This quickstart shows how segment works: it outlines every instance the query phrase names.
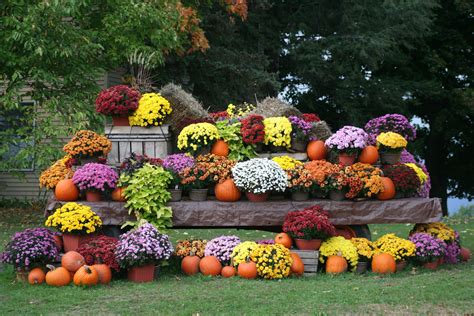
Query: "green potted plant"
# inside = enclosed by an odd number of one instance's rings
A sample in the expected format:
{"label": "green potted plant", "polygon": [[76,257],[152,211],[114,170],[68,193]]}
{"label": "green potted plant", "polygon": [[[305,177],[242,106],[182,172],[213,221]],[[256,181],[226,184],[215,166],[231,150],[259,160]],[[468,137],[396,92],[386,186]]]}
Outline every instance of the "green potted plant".
{"label": "green potted plant", "polygon": [[235,119],[224,119],[216,122],[216,126],[219,133],[220,138],[228,145],[229,149],[229,153],[228,158],[232,160],[241,161],[247,159],[253,158],[257,156],[254,144],[246,143],[244,141],[241,132],[241,128],[242,124],[239,120]]}
{"label": "green potted plant", "polygon": [[[153,224],[159,229],[164,229],[172,225],[172,212],[171,208],[166,206],[171,196],[168,188],[172,180],[172,174],[160,166],[153,165],[146,163],[143,167],[135,171],[127,182],[127,187],[125,190],[125,196],[127,201],[126,206],[130,214],[134,214],[138,221],[145,220]],[[124,226],[137,224],[128,222]]]}

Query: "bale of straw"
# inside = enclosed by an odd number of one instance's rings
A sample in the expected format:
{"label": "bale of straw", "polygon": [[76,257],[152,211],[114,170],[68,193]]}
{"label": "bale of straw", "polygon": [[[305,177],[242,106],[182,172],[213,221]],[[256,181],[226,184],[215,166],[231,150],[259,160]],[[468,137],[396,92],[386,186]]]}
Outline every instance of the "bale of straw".
{"label": "bale of straw", "polygon": [[318,122],[314,122],[310,133],[310,137],[316,138],[324,141],[329,138],[332,134],[331,130],[328,124],[324,121],[320,121]]}
{"label": "bale of straw", "polygon": [[252,114],[256,114],[261,115],[265,117],[276,117],[283,116],[287,117],[292,116],[300,116],[302,113],[298,109],[291,105],[287,103],[276,98],[271,97],[267,97],[262,101],[257,103],[256,109],[252,111]]}
{"label": "bale of straw", "polygon": [[172,106],[173,112],[167,117],[166,123],[170,124],[171,129],[176,133],[179,132],[179,127],[184,120],[205,120],[210,117],[208,112],[199,101],[198,101],[189,93],[185,91],[180,86],[170,83],[161,88],[160,94],[168,100]]}

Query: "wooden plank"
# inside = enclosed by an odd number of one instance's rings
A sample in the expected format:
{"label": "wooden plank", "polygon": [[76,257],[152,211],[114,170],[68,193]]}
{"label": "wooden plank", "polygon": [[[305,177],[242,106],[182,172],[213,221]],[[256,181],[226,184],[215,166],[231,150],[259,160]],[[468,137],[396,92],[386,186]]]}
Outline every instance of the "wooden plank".
{"label": "wooden plank", "polygon": [[307,272],[317,272],[318,267],[316,266],[309,266],[305,265],[304,270],[305,274]]}
{"label": "wooden plank", "polygon": [[293,250],[291,251],[299,255],[301,259],[306,259],[304,258],[313,259],[318,259],[319,257],[319,251],[303,250]]}
{"label": "wooden plank", "polygon": [[143,153],[143,143],[141,142],[131,142],[131,147],[132,152],[142,155]]}

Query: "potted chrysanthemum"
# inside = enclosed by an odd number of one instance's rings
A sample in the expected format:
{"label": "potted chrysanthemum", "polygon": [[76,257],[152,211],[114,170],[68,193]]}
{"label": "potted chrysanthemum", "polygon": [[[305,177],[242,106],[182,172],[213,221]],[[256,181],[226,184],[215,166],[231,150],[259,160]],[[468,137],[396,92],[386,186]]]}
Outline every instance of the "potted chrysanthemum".
{"label": "potted chrysanthemum", "polygon": [[309,207],[302,210],[289,212],[286,216],[283,226],[283,231],[290,235],[295,241],[298,248],[302,250],[318,250],[322,241],[336,234],[334,226],[330,223],[328,213],[319,206],[315,205],[316,206]]}
{"label": "potted chrysanthemum", "polygon": [[192,167],[195,163],[193,157],[187,154],[174,154],[166,157],[163,161],[163,167],[167,170],[172,174],[173,178],[169,187],[169,190],[171,194],[171,202],[180,201],[182,197],[182,192],[181,179],[180,174],[184,169]]}
{"label": "potted chrysanthemum", "polygon": [[409,240],[414,243],[416,248],[415,253],[415,261],[423,265],[426,269],[434,270],[438,267],[440,259],[445,256],[446,252],[447,246],[446,242],[431,235],[427,233],[415,233],[410,236]]}
{"label": "potted chrysanthemum", "polygon": [[85,192],[87,201],[92,202],[100,201],[102,198],[102,193],[112,191],[116,186],[118,179],[118,175],[116,171],[109,166],[103,164],[93,163],[89,163],[76,170],[72,179],[74,183],[81,191]]}
{"label": "potted chrysanthemum", "polygon": [[102,224],[101,218],[88,206],[73,202],[69,202],[59,208],[51,215],[47,219],[45,223],[46,226],[53,227],[62,232],[63,236],[62,235],[65,251],[76,250],[83,241],[87,240],[89,236],[96,233],[101,228]]}
{"label": "potted chrysanthemum", "polygon": [[141,97],[140,92],[132,88],[125,85],[117,85],[101,91],[96,99],[95,103],[97,112],[106,115],[112,116],[112,121],[114,126],[129,126],[129,121],[128,116],[134,112],[138,107],[138,102]]}
{"label": "potted chrysanthemum", "polygon": [[284,170],[275,162],[271,160],[263,158],[256,158],[243,162],[237,163],[232,169],[232,175],[235,183],[238,188],[245,192],[248,199],[253,202],[261,202],[266,200],[272,191],[283,192],[287,189],[287,176]]}
{"label": "potted chrysanthemum", "polygon": [[377,147],[379,151],[382,164],[394,164],[399,162],[402,150],[406,148],[407,144],[407,140],[401,135],[397,133],[393,132],[385,132],[378,135],[376,139],[377,143]]}
{"label": "potted chrysanthemum", "polygon": [[151,223],[146,223],[120,236],[118,243],[115,250],[115,256],[121,268],[128,269],[128,280],[135,282],[148,282],[153,281],[154,277],[156,264],[163,260],[168,260],[173,252],[173,247],[167,234],[161,234]]}
{"label": "potted chrysanthemum", "polygon": [[351,165],[354,163],[357,156],[362,149],[366,147],[368,138],[368,134],[362,129],[357,127],[351,126],[344,126],[335,133],[325,141],[325,145],[332,150],[339,154],[338,158],[340,163],[346,166]]}

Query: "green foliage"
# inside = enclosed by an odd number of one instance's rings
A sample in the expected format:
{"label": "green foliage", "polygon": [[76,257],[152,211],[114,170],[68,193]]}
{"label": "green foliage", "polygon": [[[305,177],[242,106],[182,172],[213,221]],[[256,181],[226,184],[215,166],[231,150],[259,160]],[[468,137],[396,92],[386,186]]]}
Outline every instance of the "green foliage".
{"label": "green foliage", "polygon": [[[137,51],[153,53],[154,63],[162,63],[166,54],[185,51],[191,46],[189,34],[180,28],[181,17],[175,0],[132,1],[112,0],[30,1],[4,0],[0,3],[0,116],[4,120],[0,130],[0,169],[25,168],[24,163],[35,161],[35,166],[41,169],[60,157],[61,137],[66,137],[81,129],[102,130],[104,118],[95,114],[94,101],[99,89],[97,81],[105,72],[124,65],[131,53]],[[24,108],[18,104],[23,100],[33,100],[37,103],[32,107]]]}
{"label": "green foliage", "polygon": [[229,154],[228,158],[236,161],[240,161],[253,158],[257,156],[254,144],[245,144],[242,139],[242,134],[241,136],[240,129],[241,125],[240,121],[232,119],[233,120],[221,120],[216,122],[216,126],[218,130],[220,137],[226,142],[229,147]]}
{"label": "green foliage", "polygon": [[458,211],[455,215],[457,217],[474,217],[474,204],[470,204],[468,205],[464,205],[460,207]]}
{"label": "green foliage", "polygon": [[172,226],[172,208],[165,206],[172,196],[167,189],[172,180],[172,175],[162,167],[146,164],[145,166],[136,171],[128,182],[128,186],[125,190],[125,195],[127,199],[126,208],[137,217],[137,222],[128,222],[123,225],[126,226],[130,225],[134,226],[143,219],[155,225],[161,231]]}

